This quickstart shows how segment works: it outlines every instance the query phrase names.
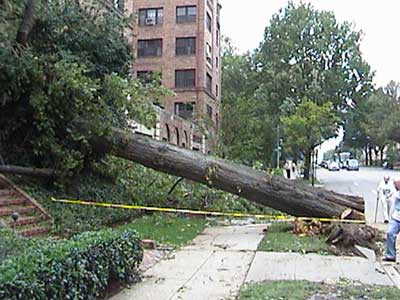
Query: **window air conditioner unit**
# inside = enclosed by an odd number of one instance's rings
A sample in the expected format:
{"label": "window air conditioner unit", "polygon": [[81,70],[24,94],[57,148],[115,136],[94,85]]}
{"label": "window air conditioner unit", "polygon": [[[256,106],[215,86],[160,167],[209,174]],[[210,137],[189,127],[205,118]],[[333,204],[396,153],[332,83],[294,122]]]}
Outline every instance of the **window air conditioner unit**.
{"label": "window air conditioner unit", "polygon": [[154,18],[146,18],[145,20],[145,24],[149,26],[153,26],[156,25],[156,19]]}

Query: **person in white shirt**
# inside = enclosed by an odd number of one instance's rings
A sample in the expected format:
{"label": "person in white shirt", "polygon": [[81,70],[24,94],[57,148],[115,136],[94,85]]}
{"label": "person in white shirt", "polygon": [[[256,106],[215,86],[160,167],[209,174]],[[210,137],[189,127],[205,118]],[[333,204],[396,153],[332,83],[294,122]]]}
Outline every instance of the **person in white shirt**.
{"label": "person in white shirt", "polygon": [[396,190],[394,184],[394,183],[390,178],[389,176],[385,176],[383,180],[380,183],[377,189],[378,198],[383,210],[384,218],[384,223],[388,223],[390,218],[392,206],[392,201],[394,193],[395,195]]}
{"label": "person in white shirt", "polygon": [[396,262],[396,238],[400,230],[400,180],[395,180],[394,184],[396,191],[394,199],[393,207],[393,211],[389,225],[389,228],[387,234],[387,246],[386,257],[382,260],[390,262]]}

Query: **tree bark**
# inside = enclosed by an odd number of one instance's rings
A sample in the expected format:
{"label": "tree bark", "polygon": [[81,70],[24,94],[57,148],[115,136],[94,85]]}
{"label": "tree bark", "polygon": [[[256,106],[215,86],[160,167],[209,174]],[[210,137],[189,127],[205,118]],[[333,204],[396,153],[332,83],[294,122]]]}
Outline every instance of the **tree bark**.
{"label": "tree bark", "polygon": [[369,160],[370,166],[373,166],[372,152],[372,148],[370,146],[368,150]]}
{"label": "tree bark", "polygon": [[34,25],[35,21],[36,8],[37,4],[37,0],[27,0],[27,1],[22,19],[18,30],[16,39],[18,43],[22,45],[22,46],[26,46],[28,38],[29,35]]}
{"label": "tree bark", "polygon": [[375,147],[374,149],[375,157],[375,164],[373,165],[377,166],[378,165],[379,153],[379,148]]}
{"label": "tree bark", "polygon": [[327,243],[335,246],[338,255],[351,255],[364,256],[356,247],[357,245],[371,249],[378,253],[381,250],[377,246],[376,242],[380,239],[378,230],[372,227],[366,225],[348,224],[331,224],[328,228],[324,230],[324,233],[328,235],[328,237],[326,241]]}
{"label": "tree bark", "polygon": [[311,152],[307,151],[305,155],[304,173],[304,178],[305,180],[309,180],[310,176],[311,157]]}
{"label": "tree bark", "polygon": [[383,162],[384,152],[385,146],[384,146],[380,148],[380,161],[381,167]]}
{"label": "tree bark", "polygon": [[25,167],[9,165],[1,165],[0,168],[0,173],[5,174],[23,175],[37,177],[46,177],[48,178],[57,177],[57,173],[55,170],[49,169],[44,169]]}
{"label": "tree bark", "polygon": [[[227,162],[223,160],[203,155],[198,152],[191,151],[158,141],[136,134],[127,133],[118,129],[114,129],[109,137],[97,137],[93,139],[93,145],[97,150],[139,163],[145,166],[162,172],[181,177],[210,186],[242,197],[259,204],[270,207],[294,216],[315,217],[339,217],[348,210],[351,199],[323,189],[314,189],[310,187],[298,186],[295,182],[287,180],[281,177],[271,175],[245,166]],[[354,204],[347,217],[353,219],[364,219],[363,211],[357,210]]]}

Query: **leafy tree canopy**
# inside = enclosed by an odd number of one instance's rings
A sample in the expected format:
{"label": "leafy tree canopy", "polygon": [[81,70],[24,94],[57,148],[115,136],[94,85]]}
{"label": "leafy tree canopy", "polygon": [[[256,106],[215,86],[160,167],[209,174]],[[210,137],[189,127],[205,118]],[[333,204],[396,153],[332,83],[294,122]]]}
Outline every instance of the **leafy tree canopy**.
{"label": "leafy tree canopy", "polygon": [[314,9],[310,4],[304,4],[296,5],[290,2],[287,7],[282,9],[278,14],[274,15],[270,24],[265,31],[264,41],[258,51],[257,65],[261,70],[259,79],[261,83],[259,93],[261,98],[266,99],[271,112],[278,114],[282,112],[292,111],[303,99],[307,99],[320,105],[327,101],[332,102],[334,109],[339,112],[347,109],[350,104],[358,102],[366,96],[371,88],[372,73],[368,64],[363,60],[360,49],[361,32],[354,31],[350,23],[338,23],[333,13]]}
{"label": "leafy tree canopy", "polygon": [[396,109],[396,101],[382,90],[378,90],[372,94],[369,98],[360,105],[360,108],[364,113],[361,124],[361,128],[369,137],[372,143],[381,149],[382,149],[388,144],[390,139],[389,134],[389,130],[392,126],[392,121],[391,123],[390,117]]}
{"label": "leafy tree canopy", "polygon": [[[155,119],[151,104],[166,92],[156,84],[144,87],[138,82],[130,79],[130,68],[133,57],[132,52],[127,42],[127,29],[130,21],[105,8],[99,1],[86,1],[82,4],[72,0],[38,1],[34,11],[34,22],[25,44],[17,43],[16,35],[26,18],[25,4],[32,4],[36,1],[9,0],[4,2],[0,15],[0,152],[7,163],[33,164],[39,167],[50,167],[69,172],[78,172],[97,155],[89,143],[93,134],[101,135],[106,134],[111,126],[126,127],[129,119],[133,118],[149,126],[154,125]],[[83,121],[87,130],[81,130]]]}
{"label": "leafy tree canopy", "polygon": [[295,150],[300,150],[305,158],[305,177],[308,178],[308,173],[310,165],[310,155],[314,148],[326,140],[336,135],[338,128],[339,119],[332,108],[333,104],[329,102],[319,105],[307,99],[304,99],[297,107],[295,113],[288,116],[282,117],[281,121],[283,125],[285,133],[285,146],[290,149]]}
{"label": "leafy tree canopy", "polygon": [[273,146],[272,141],[274,133],[270,130],[271,122],[267,115],[263,113],[261,103],[255,98],[255,92],[258,86],[257,77],[257,73],[254,64],[253,56],[249,53],[239,55],[227,37],[224,41],[223,53],[222,90],[222,114],[221,139],[222,151],[227,158],[240,161],[248,164],[252,164],[256,161],[269,162]]}

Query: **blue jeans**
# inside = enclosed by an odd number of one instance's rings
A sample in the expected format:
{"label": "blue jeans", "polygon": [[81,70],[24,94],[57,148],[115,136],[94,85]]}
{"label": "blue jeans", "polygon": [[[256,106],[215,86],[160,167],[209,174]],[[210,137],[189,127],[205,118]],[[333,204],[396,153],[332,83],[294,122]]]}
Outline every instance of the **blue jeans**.
{"label": "blue jeans", "polygon": [[400,231],[400,221],[398,221],[393,219],[390,221],[389,228],[387,234],[387,250],[386,257],[390,259],[396,259],[396,237],[397,235]]}

